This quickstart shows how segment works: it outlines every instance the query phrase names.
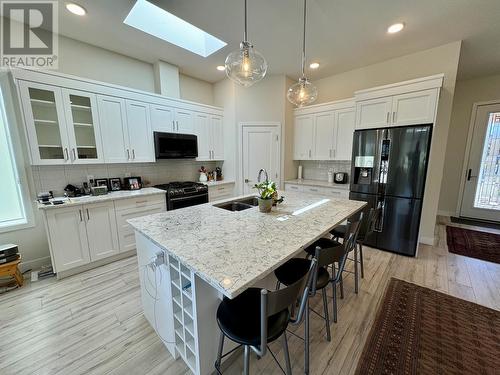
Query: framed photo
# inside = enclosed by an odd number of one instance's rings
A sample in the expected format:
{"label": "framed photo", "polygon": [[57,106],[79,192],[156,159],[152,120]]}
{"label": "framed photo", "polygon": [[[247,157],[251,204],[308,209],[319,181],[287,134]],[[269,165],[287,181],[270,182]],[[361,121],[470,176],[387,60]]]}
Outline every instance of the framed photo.
{"label": "framed photo", "polygon": [[127,177],[125,178],[124,179],[124,185],[126,189],[131,190],[138,190],[142,188],[142,184],[141,177]]}
{"label": "framed photo", "polygon": [[95,179],[95,186],[106,186],[108,189],[109,187],[108,179],[106,178],[97,178],[99,179]]}
{"label": "framed photo", "polygon": [[121,179],[119,178],[110,178],[109,181],[109,186],[111,191],[117,191],[121,190]]}

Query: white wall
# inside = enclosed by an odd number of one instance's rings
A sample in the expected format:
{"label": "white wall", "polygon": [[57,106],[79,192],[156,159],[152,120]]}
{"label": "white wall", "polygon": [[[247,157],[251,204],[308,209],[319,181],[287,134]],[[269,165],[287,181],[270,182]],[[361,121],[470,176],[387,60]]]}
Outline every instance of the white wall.
{"label": "white wall", "polygon": [[214,105],[214,85],[208,82],[197,79],[183,74],[179,74],[180,97],[183,99],[210,105]]}
{"label": "white wall", "polygon": [[472,113],[472,107],[474,103],[487,101],[500,100],[500,75],[494,75],[474,79],[457,82],[455,92],[450,125],[450,129],[447,142],[445,162],[441,187],[441,193],[439,201],[439,207],[440,213],[447,215],[455,215],[459,199],[459,191],[461,180],[461,175],[465,157],[465,152],[470,121]]}
{"label": "white wall", "polygon": [[421,223],[421,238],[423,242],[430,243],[434,237],[435,220],[438,208],[445,154],[445,145],[447,141],[452,106],[461,45],[460,41],[400,57],[315,81],[318,91],[318,103],[352,97],[354,92],[358,90],[436,74],[445,73],[444,81],[439,102],[437,118],[434,130],[425,193]]}

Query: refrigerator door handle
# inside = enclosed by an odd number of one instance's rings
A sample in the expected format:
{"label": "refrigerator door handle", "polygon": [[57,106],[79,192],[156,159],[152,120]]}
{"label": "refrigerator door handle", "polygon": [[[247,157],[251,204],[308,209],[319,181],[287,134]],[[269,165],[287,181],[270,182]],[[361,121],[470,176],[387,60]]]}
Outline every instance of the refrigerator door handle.
{"label": "refrigerator door handle", "polygon": [[381,233],[383,230],[383,225],[385,213],[385,199],[384,201],[383,199],[378,201],[377,205],[377,209],[378,209],[380,208],[380,212],[379,216],[375,219],[374,231],[377,232]]}

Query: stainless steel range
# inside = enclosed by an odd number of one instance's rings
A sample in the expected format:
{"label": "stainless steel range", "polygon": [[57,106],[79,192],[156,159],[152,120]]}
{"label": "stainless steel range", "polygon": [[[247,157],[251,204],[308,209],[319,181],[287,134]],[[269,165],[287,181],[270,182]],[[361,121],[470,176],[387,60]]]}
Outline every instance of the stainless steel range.
{"label": "stainless steel range", "polygon": [[167,184],[162,184],[154,186],[155,187],[167,191],[167,196],[166,200],[167,204],[167,210],[172,210],[204,203],[208,203],[208,186],[204,184],[195,182],[172,182]]}

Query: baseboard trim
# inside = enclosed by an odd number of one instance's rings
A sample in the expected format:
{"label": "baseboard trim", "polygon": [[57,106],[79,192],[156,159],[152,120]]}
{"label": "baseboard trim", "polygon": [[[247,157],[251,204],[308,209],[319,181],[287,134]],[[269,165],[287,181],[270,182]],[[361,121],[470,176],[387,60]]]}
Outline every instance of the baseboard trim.
{"label": "baseboard trim", "polygon": [[433,237],[420,237],[420,238],[419,242],[426,245],[434,246],[435,242],[435,238]]}
{"label": "baseboard trim", "polygon": [[23,260],[20,264],[20,266],[21,272],[25,272],[27,270],[38,270],[43,266],[49,265],[51,264],[51,260],[50,256],[46,256],[48,257],[44,257],[35,259],[29,261],[25,261]]}

